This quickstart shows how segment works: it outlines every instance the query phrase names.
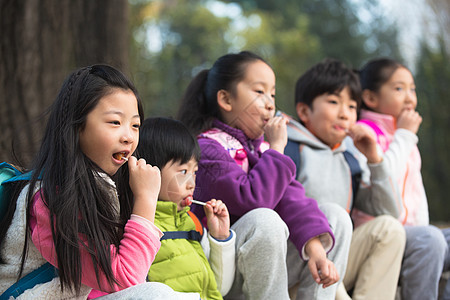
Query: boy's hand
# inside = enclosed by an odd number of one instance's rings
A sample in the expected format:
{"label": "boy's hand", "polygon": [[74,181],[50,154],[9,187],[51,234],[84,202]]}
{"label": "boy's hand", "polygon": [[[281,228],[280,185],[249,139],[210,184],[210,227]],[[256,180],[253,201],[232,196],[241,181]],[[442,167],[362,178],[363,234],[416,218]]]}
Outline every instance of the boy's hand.
{"label": "boy's hand", "polygon": [[204,209],[207,219],[208,230],[210,231],[211,236],[218,240],[224,240],[228,238],[230,234],[230,223],[229,214],[226,205],[220,200],[212,199],[205,204]]}
{"label": "boy's hand", "polygon": [[144,217],[153,222],[156,209],[156,205],[161,185],[161,177],[159,167],[148,165],[144,159],[137,160],[134,156],[131,156],[128,161],[129,175],[129,182],[135,201],[133,209],[133,213]]}
{"label": "boy's hand", "polygon": [[287,143],[287,125],[288,121],[285,117],[281,116],[276,116],[271,119],[267,123],[264,128],[265,135],[268,143],[270,144],[270,148],[275,150],[284,155],[284,149]]}
{"label": "boy's hand", "polygon": [[422,117],[420,116],[418,112],[411,109],[404,109],[400,114],[397,119],[397,128],[401,128],[406,129],[414,133],[415,134],[417,134],[419,128],[422,121]]}
{"label": "boy's hand", "polygon": [[325,251],[318,237],[309,241],[306,245],[305,251],[310,257],[308,264],[309,269],[313,278],[318,284],[322,284],[324,288],[328,287],[335,283],[339,280],[339,275],[333,263],[328,259],[327,259]]}
{"label": "boy's hand", "polygon": [[354,124],[349,130],[348,134],[353,140],[355,146],[362,154],[366,156],[368,163],[377,163],[381,162],[382,158],[379,154],[377,150],[377,145],[376,138],[372,131],[367,126],[359,124]]}

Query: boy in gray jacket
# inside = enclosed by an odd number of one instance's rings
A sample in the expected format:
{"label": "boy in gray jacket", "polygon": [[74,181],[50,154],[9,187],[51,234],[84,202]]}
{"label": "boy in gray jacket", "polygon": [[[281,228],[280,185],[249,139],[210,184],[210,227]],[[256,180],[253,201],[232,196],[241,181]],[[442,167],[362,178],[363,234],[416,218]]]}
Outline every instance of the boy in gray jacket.
{"label": "boy in gray jacket", "polygon": [[[352,299],[394,299],[396,291],[401,262],[405,244],[405,233],[402,225],[393,217],[399,214],[398,207],[391,203],[398,203],[399,195],[382,159],[382,155],[377,151],[375,137],[363,126],[355,124],[357,119],[357,109],[361,101],[360,97],[361,89],[357,75],[342,63],[335,60],[325,60],[311,68],[297,80],[295,99],[298,122],[291,118],[288,127],[288,135],[289,141],[285,151],[297,164],[297,179],[305,188],[307,196],[316,199],[319,203],[332,202],[341,206],[350,214],[362,211],[378,217],[354,229],[347,268],[343,283],[338,290],[336,299],[349,299],[345,290],[352,291]],[[343,141],[348,136],[352,137],[356,150],[355,157],[347,151]]]}

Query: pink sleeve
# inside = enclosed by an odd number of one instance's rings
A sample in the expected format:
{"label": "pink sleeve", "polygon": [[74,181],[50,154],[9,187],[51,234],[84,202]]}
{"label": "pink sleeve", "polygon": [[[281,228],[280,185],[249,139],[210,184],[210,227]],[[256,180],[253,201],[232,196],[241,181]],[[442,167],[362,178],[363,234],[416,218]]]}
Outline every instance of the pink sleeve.
{"label": "pink sleeve", "polygon": [[[146,281],[146,277],[157,252],[161,245],[160,240],[160,231],[156,228],[151,228],[134,219],[128,221],[125,227],[124,235],[117,249],[114,245],[110,245],[113,272],[120,286],[116,285],[111,289],[103,273],[100,272],[99,279],[102,289],[98,285],[94,267],[90,256],[81,246],[82,283],[94,289],[101,290],[107,292],[114,292]],[[40,193],[36,193],[34,197],[34,202],[30,222],[32,241],[44,258],[52,264],[57,267],[57,262],[50,225],[49,211],[43,201]]]}

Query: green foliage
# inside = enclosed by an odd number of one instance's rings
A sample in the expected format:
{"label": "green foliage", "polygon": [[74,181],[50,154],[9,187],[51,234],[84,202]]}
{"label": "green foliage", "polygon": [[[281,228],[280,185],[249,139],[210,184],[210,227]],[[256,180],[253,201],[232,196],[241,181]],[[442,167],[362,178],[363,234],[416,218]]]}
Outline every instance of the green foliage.
{"label": "green foliage", "polygon": [[[296,80],[308,68],[325,57],[335,57],[357,67],[377,52],[368,50],[368,43],[385,54],[397,53],[393,42],[396,36],[396,30],[384,30],[387,26],[381,26],[381,16],[373,18],[371,25],[376,24],[376,29],[363,24],[358,18],[355,8],[346,0],[332,1],[328,0],[302,1],[295,0],[279,1],[272,0],[262,1],[193,1],[183,0],[161,1],[142,1],[133,0],[132,5],[132,29],[134,34],[132,58],[135,81],[144,100],[147,115],[175,115],[178,105],[178,101],[190,80],[200,69],[209,67],[220,56],[231,51],[250,50],[262,55],[272,66],[277,76],[277,107],[289,113],[294,114],[293,94]],[[236,7],[241,10],[237,16],[219,16],[211,11],[207,5],[222,4],[221,13]],[[160,46],[155,48],[151,41],[156,39]],[[377,6],[370,1],[371,6],[366,8],[374,10]],[[381,48],[380,40],[385,41]]]}
{"label": "green foliage", "polygon": [[445,46],[442,40],[437,49],[432,49],[424,43],[422,49],[415,79],[417,87],[418,101],[418,110],[424,118],[419,133],[419,146],[422,156],[422,173],[428,199],[430,212],[430,219],[436,221],[450,221],[450,212],[448,198],[450,191],[450,157],[448,153],[450,146],[450,135],[447,134],[450,127],[450,105],[448,87],[450,80],[449,53],[445,51]]}
{"label": "green foliage", "polygon": [[306,15],[299,15],[297,22],[294,27],[290,28],[283,27],[283,20],[282,16],[260,11],[253,11],[261,18],[261,25],[257,28],[248,29],[242,32],[242,36],[246,42],[244,48],[257,53],[264,57],[270,64],[273,68],[277,78],[276,104],[277,108],[291,114],[295,114],[294,103],[294,89],[295,83],[301,73],[311,66],[311,62],[318,62],[321,58],[319,41],[308,33],[308,19]]}
{"label": "green foliage", "polygon": [[299,18],[306,15],[308,19],[308,26],[307,31],[309,35],[318,38],[320,46],[321,57],[330,57],[339,59],[354,67],[359,67],[367,60],[376,56],[390,56],[397,59],[401,59],[397,46],[397,31],[395,26],[385,18],[383,11],[376,0],[368,0],[359,5],[356,1],[342,0],[287,0],[283,1],[271,0],[236,0],[249,10],[258,9],[283,18],[283,28],[295,28]]}
{"label": "green foliage", "polygon": [[[136,84],[144,101],[146,115],[157,115],[174,116],[178,105],[178,101],[194,74],[202,68],[210,67],[215,58],[228,51],[229,45],[224,39],[225,32],[229,26],[231,20],[227,18],[219,18],[214,15],[197,1],[154,1],[140,8],[141,11],[146,11],[149,15],[143,17],[142,24],[134,28],[135,39],[139,39],[140,46],[136,47],[134,53],[140,59],[136,59],[133,67]],[[161,50],[152,52],[149,48],[151,42],[148,38],[149,29],[160,35]]]}

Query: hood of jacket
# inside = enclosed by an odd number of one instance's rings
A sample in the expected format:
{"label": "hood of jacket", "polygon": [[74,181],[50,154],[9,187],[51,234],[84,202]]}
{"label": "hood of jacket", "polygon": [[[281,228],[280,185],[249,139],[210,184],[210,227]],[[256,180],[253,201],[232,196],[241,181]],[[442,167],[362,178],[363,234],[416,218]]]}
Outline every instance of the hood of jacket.
{"label": "hood of jacket", "polygon": [[[291,140],[315,149],[322,150],[331,150],[329,146],[325,144],[321,141],[315,136],[303,125],[299,122],[295,120],[291,117],[285,114],[282,114],[290,120],[287,126],[287,131],[289,140]],[[346,150],[344,143],[342,143],[336,147],[331,151],[338,152],[342,152]]]}

